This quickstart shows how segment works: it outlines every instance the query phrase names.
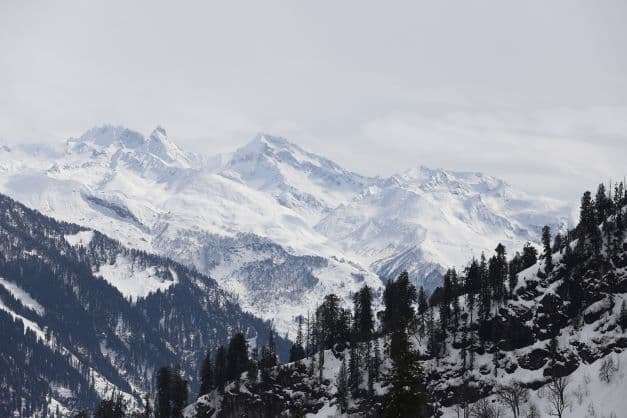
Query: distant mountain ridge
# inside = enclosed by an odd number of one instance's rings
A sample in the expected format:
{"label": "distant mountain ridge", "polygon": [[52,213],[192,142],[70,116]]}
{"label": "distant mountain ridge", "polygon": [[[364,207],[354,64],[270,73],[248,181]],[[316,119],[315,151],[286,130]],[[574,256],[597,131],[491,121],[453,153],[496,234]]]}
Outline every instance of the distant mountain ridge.
{"label": "distant mountain ridge", "polygon": [[[500,180],[485,175],[418,168],[387,178],[372,178],[354,173],[323,157],[310,153],[282,138],[261,133],[231,154],[209,157],[186,152],[173,142],[162,127],[156,128],[148,137],[123,127],[99,126],[55,149],[40,147],[16,147],[0,150],[0,191],[52,216],[98,229],[129,246],[171,257],[214,277],[222,286],[238,294],[244,307],[265,318],[274,320],[279,330],[294,330],[294,316],[314,307],[326,293],[334,292],[346,300],[364,283],[380,289],[381,281],[407,269],[418,282],[429,290],[438,285],[444,267],[464,263],[468,254],[492,250],[493,242],[504,241],[509,248],[521,247],[526,240],[537,242],[542,224],[566,223],[567,209],[563,203],[521,194]],[[301,297],[288,298],[284,288],[287,280]]]}

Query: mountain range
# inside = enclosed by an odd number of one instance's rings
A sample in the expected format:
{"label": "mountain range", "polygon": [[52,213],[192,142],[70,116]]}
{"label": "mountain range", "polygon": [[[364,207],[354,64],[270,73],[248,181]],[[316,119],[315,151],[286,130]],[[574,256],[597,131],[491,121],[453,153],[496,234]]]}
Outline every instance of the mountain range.
{"label": "mountain range", "polygon": [[526,242],[538,243],[541,227],[547,223],[558,230],[567,226],[569,209],[565,203],[520,192],[503,181],[483,174],[432,169],[420,166],[386,178],[362,176],[279,137],[259,133],[250,142],[228,154],[209,156],[184,151],[159,126],[148,137],[126,128],[105,125],[91,129],[79,137],[57,145],[34,144],[0,148],[0,191],[47,215],[98,230],[131,248],[166,256],[215,279],[223,290],[235,295],[243,308],[262,318],[272,320],[280,332],[294,331],[295,317],[315,308],[325,294],[335,293],[346,300],[365,283],[379,291],[384,281],[406,270],[418,285],[431,292],[441,281],[441,273],[449,266],[462,267],[469,254],[480,255],[481,251],[491,252],[496,241],[518,249]]}

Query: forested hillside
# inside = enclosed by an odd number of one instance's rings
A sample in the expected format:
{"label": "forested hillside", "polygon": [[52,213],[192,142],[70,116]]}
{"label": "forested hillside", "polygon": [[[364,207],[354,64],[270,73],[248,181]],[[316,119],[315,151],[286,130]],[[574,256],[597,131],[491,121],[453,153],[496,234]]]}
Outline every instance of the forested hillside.
{"label": "forested hillside", "polygon": [[[367,286],[354,295],[354,307],[344,307],[335,295],[330,295],[307,319],[291,351],[291,363],[263,369],[259,376],[254,367],[231,379],[215,379],[211,373],[205,373],[205,388],[198,400],[185,410],[185,416],[249,417],[354,415],[359,416],[535,417],[544,416],[571,417],[619,417],[627,403],[619,394],[626,384],[621,369],[627,344],[627,254],[624,189],[619,183],[609,196],[601,185],[595,199],[587,191],[581,200],[580,221],[569,233],[552,235],[548,226],[543,231],[543,249],[539,252],[529,244],[509,257],[505,246],[497,244],[494,255],[471,259],[464,271],[448,270],[443,279],[443,286],[428,298],[423,290],[415,288],[406,273],[387,283],[380,312],[373,312],[374,296]],[[220,363],[215,356],[204,361],[205,372]]]}
{"label": "forested hillside", "polygon": [[[241,331],[252,344],[258,338],[266,340],[270,325],[241,310],[234,298],[218,288],[214,280],[167,259],[124,247],[117,242],[97,232],[76,225],[56,221],[24,206],[0,194],[0,370],[0,416],[42,416],[50,412],[66,416],[84,409],[92,409],[101,398],[110,398],[114,391],[124,402],[128,411],[141,410],[145,394],[152,392],[156,370],[162,366],[178,367],[193,392],[199,387],[196,368],[208,349],[224,342],[236,331]],[[286,352],[285,340],[277,338],[277,352]]]}

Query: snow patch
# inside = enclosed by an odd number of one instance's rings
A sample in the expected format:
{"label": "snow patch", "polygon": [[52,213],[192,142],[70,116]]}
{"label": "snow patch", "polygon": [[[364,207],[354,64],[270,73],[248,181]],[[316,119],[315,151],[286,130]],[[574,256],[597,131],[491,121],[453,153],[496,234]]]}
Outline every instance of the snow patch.
{"label": "snow patch", "polygon": [[106,264],[101,266],[95,274],[105,280],[110,284],[118,289],[124,296],[135,300],[146,297],[150,294],[159,290],[164,291],[178,282],[178,275],[171,269],[166,270],[160,269],[154,266],[139,266],[135,264],[127,256],[118,256],[114,264]]}
{"label": "snow patch", "polygon": [[18,300],[27,308],[32,310],[42,317],[45,313],[45,308],[39,303],[27,292],[21,288],[16,284],[5,279],[0,277],[0,283],[5,289],[11,293],[14,298]]}
{"label": "snow patch", "polygon": [[69,234],[64,236],[65,240],[71,245],[75,247],[87,247],[93,238],[94,232],[90,230],[84,230],[86,231],[81,231],[75,234]]}

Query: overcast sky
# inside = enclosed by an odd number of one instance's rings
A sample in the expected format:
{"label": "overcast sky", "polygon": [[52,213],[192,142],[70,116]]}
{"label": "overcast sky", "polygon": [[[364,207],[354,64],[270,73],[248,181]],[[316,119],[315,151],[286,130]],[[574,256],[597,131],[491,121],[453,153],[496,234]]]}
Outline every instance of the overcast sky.
{"label": "overcast sky", "polygon": [[523,189],[565,199],[576,199],[582,190],[608,178],[622,178],[627,172],[627,1],[612,1],[332,1],[166,2],[144,1],[39,1],[0,0],[0,138],[6,142],[60,141],[101,123],[121,124],[148,134],[159,123],[184,147],[209,153],[233,149],[259,131],[280,135],[361,173],[387,175],[420,164],[451,169],[481,171],[501,177]]}

